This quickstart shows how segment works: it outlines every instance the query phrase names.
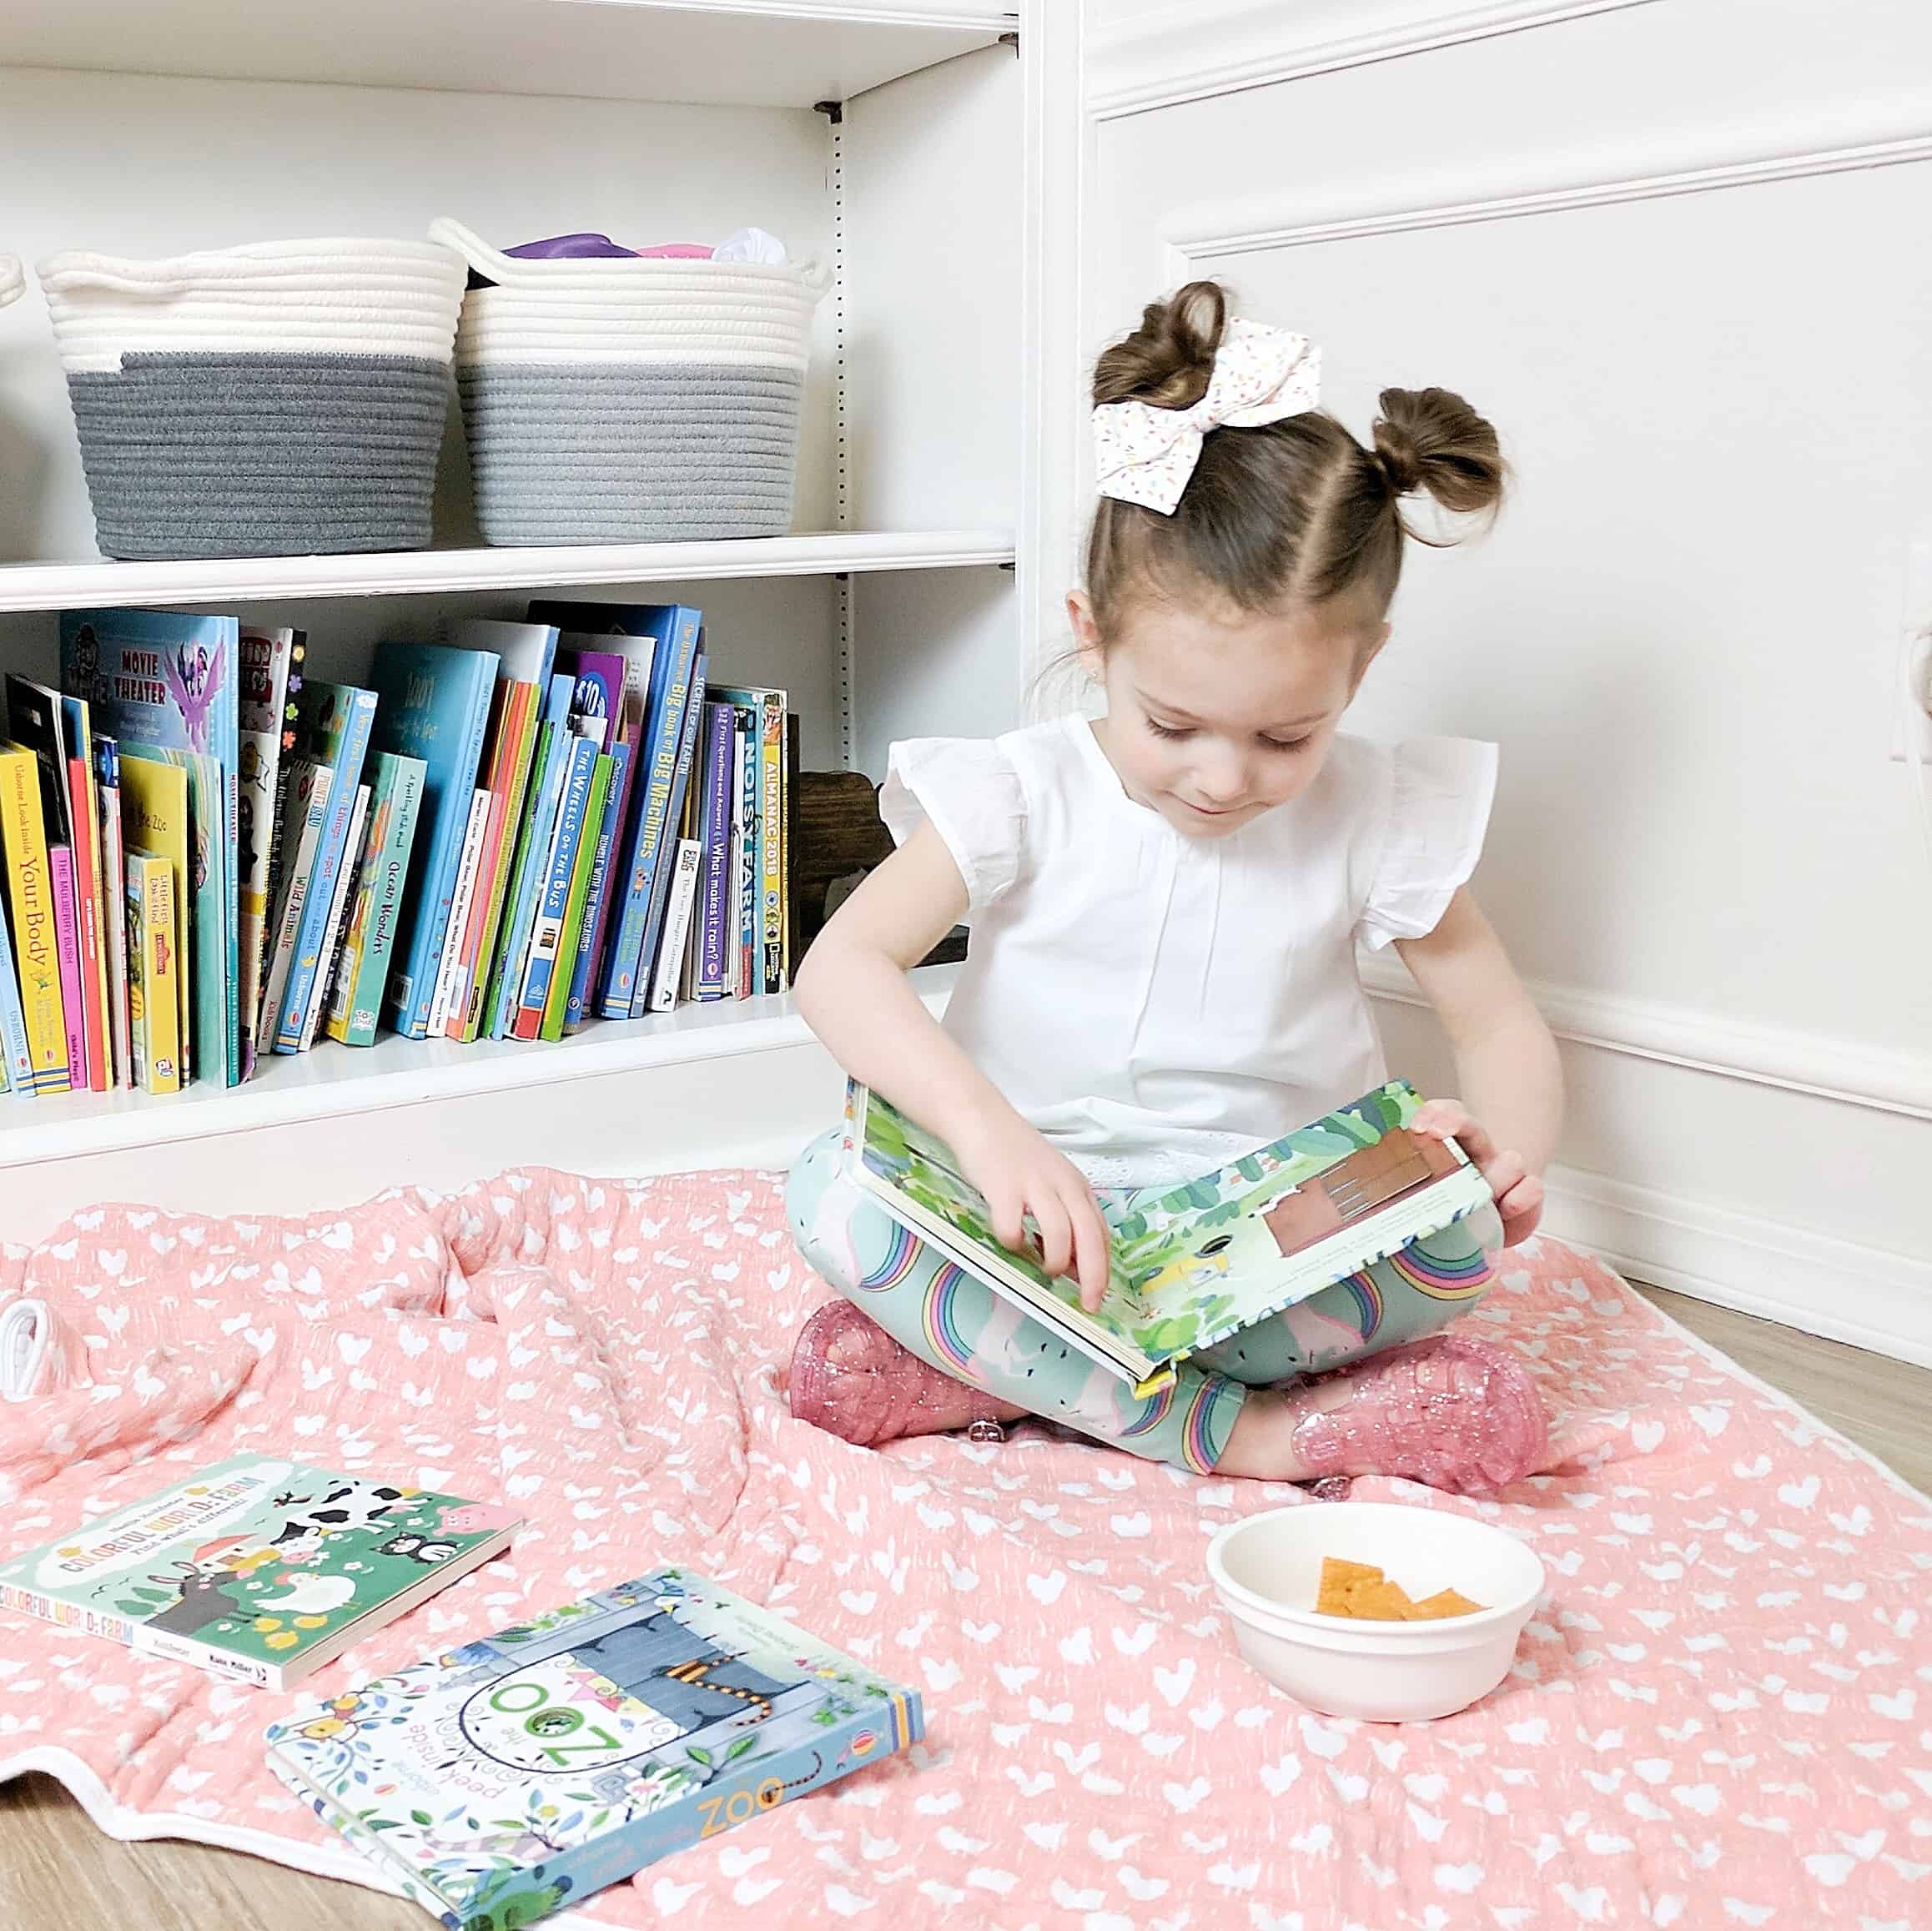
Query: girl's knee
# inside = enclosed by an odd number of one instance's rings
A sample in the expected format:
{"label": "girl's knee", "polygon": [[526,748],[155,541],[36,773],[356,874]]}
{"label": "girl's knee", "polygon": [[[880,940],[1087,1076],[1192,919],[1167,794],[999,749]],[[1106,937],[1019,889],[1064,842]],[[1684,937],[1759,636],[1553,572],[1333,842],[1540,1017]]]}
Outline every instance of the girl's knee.
{"label": "girl's knee", "polygon": [[851,1230],[853,1210],[863,1203],[842,1172],[843,1133],[835,1129],[814,1139],[796,1159],[787,1174],[785,1193],[787,1218],[797,1249],[815,1270],[843,1292],[850,1293],[859,1278]]}

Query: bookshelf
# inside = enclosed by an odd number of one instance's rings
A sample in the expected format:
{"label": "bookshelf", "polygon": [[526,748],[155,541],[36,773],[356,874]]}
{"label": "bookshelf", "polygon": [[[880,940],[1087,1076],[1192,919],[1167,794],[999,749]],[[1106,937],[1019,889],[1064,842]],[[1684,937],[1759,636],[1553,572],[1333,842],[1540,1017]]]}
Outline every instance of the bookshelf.
{"label": "bookshelf", "polygon": [[[263,8],[237,0],[73,0],[6,10],[0,38],[0,249],[33,260],[72,246],[144,257],[325,233],[417,237],[445,213],[500,243],[589,228],[640,244],[763,226],[834,270],[816,319],[792,536],[758,541],[491,549],[477,541],[460,435],[445,439],[433,549],[392,554],[130,564],[99,559],[64,389],[38,289],[0,315],[0,666],[48,676],[59,611],[116,603],[219,611],[308,630],[312,675],[355,679],[379,636],[429,637],[445,616],[511,616],[546,592],[702,604],[721,678],[787,684],[804,720],[808,767],[844,763],[879,776],[890,741],[917,733],[998,732],[1018,721],[1069,566],[1079,417],[1074,237],[1079,150],[1079,11],[1043,0],[990,7],[964,0],[346,0],[329,9]],[[557,1046],[380,1041],[276,1059],[238,1089],[0,1099],[0,1228],[28,1239],[94,1200],[137,1198],[194,1212],[337,1206],[405,1181],[451,1187],[510,1166],[546,1164],[611,1174],[787,1158],[836,1106],[837,1073],[784,998],[729,1002],[627,1023],[599,1023]]]}

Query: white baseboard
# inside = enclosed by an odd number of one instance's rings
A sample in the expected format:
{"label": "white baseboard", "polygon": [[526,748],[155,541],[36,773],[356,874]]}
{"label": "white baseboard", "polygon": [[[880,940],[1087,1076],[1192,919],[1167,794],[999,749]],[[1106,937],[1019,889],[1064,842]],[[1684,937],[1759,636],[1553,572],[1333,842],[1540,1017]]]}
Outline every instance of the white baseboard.
{"label": "white baseboard", "polygon": [[1932,1256],[1909,1256],[1569,1169],[1553,1167],[1544,1176],[1548,1201],[1543,1231],[1597,1255],[1622,1272],[1656,1285],[1921,1366],[1932,1367]]}

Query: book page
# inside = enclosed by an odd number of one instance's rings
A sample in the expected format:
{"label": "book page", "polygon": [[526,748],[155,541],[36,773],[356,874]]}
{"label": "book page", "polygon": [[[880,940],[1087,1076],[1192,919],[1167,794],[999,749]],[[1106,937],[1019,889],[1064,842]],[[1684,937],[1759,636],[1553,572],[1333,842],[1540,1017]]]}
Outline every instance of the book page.
{"label": "book page", "polygon": [[949,1149],[873,1092],[863,1091],[854,1132],[860,1159],[873,1178],[953,1230],[956,1242],[984,1269],[1049,1294],[1071,1320],[1099,1327],[1138,1346],[1145,1310],[1141,1298],[1117,1264],[1112,1267],[1110,1290],[1097,1311],[1090,1315],[1079,1305],[1078,1285],[1069,1279],[1050,1276],[1042,1265],[1037,1241],[1024,1254],[1003,1247],[993,1232],[989,1203],[955,1166]]}

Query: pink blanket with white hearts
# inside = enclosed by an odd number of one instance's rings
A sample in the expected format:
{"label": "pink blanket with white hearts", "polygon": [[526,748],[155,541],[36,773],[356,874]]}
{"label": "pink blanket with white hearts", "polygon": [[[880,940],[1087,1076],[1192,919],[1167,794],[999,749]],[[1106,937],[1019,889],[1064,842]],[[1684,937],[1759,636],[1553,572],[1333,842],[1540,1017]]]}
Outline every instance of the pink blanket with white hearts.
{"label": "pink blanket with white hearts", "polygon": [[[1234,1515],[1298,1499],[1295,1491],[1194,1477],[1029,1429],[994,1449],[945,1438],[861,1452],[789,1420],[776,1380],[802,1315],[824,1291],[793,1257],[771,1176],[711,1173],[626,1185],[519,1172],[446,1199],[397,1194],[335,1218],[219,1222],[106,1208],[4,1263],[0,1300],[44,1300],[68,1351],[67,1387],[0,1410],[0,1552],[11,1553],[205,1461],[264,1450],[518,1504],[531,1520],[513,1550],[312,1679],[324,1691],[672,1559],[703,1570],[920,1687],[931,1733],[918,1752],[651,1869],[591,1902],[578,1922],[766,1925],[848,1916],[896,1927],[1417,1931],[1523,1926],[1898,1928],[1932,1923],[1932,1508],[1800,1411],[1707,1353],[1596,1263],[1548,1240],[1523,1249],[1476,1318],[1532,1360],[1557,1421],[1552,1466],[1493,1511],[1544,1556],[1553,1582],[1503,1689],[1459,1718],[1401,1730],[1316,1719],[1269,1689],[1237,1657],[1202,1570],[1204,1537]],[[13,1617],[0,1617],[0,1777],[40,1768],[64,1779],[114,1834],[199,1837],[365,1882],[372,1875],[270,1778],[254,1745],[263,1724],[291,1702]]]}

